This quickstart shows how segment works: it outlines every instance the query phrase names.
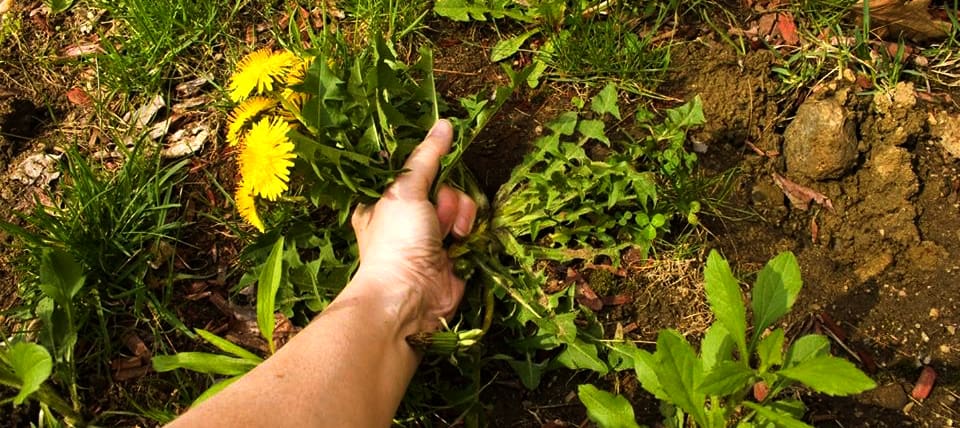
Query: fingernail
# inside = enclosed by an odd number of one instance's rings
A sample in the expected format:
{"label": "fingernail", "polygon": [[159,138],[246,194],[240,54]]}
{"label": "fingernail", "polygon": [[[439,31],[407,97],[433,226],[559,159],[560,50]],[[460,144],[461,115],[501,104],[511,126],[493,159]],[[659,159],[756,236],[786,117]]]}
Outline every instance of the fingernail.
{"label": "fingernail", "polygon": [[428,137],[447,137],[452,136],[452,125],[448,120],[444,119],[440,119],[434,124],[428,134]]}
{"label": "fingernail", "polygon": [[473,228],[473,224],[475,220],[475,216],[471,215],[472,216],[462,216],[456,219],[453,227],[453,233],[459,237],[467,237],[471,233]]}

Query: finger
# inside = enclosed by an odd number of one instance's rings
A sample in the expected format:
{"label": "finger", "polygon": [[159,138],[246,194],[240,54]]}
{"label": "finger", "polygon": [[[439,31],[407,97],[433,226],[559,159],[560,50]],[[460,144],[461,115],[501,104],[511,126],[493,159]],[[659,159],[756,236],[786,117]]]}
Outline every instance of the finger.
{"label": "finger", "polygon": [[460,205],[458,192],[454,189],[447,185],[443,185],[438,189],[436,208],[441,234],[444,238],[449,234],[458,216],[458,212]]}
{"label": "finger", "polygon": [[401,198],[413,198],[426,199],[432,183],[439,169],[440,158],[448,152],[452,143],[453,131],[451,123],[444,118],[436,122],[423,142],[415,148],[405,163],[404,168],[409,171],[400,175],[391,187],[391,191]]}
{"label": "finger", "polygon": [[477,211],[477,206],[474,200],[462,192],[457,191],[458,197],[458,207],[456,211],[457,215],[453,223],[452,231],[455,236],[462,238],[468,236],[472,230]]}
{"label": "finger", "polygon": [[351,224],[356,234],[360,234],[366,227],[370,220],[372,211],[371,207],[362,203],[358,203],[351,217]]}

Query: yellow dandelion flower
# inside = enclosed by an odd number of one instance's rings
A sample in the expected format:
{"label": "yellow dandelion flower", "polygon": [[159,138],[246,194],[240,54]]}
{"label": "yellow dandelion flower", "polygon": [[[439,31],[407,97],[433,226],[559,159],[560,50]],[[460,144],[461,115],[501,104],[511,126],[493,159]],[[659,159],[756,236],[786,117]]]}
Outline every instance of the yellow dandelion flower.
{"label": "yellow dandelion flower", "polygon": [[250,185],[254,193],[269,200],[275,200],[286,190],[289,179],[289,168],[293,166],[292,160],[297,156],[293,153],[294,145],[287,137],[287,133],[291,130],[291,126],[279,117],[265,117],[254,124],[245,137],[238,159],[243,180]]}
{"label": "yellow dandelion flower", "polygon": [[231,100],[238,102],[244,100],[254,91],[258,94],[273,90],[274,81],[285,77],[297,61],[296,55],[286,50],[273,52],[269,49],[261,49],[248,55],[239,62],[236,72],[232,75],[228,87]]}
{"label": "yellow dandelion flower", "polygon": [[274,100],[269,98],[256,96],[246,100],[233,109],[228,118],[227,139],[230,146],[234,146],[238,143],[242,136],[242,132],[247,125],[259,114],[272,108],[278,103]]}
{"label": "yellow dandelion flower", "polygon": [[312,55],[304,58],[297,58],[294,64],[284,78],[284,83],[287,87],[303,83],[307,71],[311,65],[313,60]]}
{"label": "yellow dandelion flower", "polygon": [[252,187],[242,180],[236,190],[235,197],[236,205],[241,217],[260,231],[264,232],[265,228],[256,210],[254,195]]}

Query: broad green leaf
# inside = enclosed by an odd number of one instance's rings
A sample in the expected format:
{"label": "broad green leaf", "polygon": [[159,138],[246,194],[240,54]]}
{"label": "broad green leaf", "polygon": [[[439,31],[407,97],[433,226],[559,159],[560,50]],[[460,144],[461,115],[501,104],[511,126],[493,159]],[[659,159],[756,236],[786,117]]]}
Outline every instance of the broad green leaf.
{"label": "broad green leaf", "polygon": [[508,363],[518,375],[524,386],[530,390],[535,390],[538,386],[544,372],[546,371],[548,362],[534,363],[530,354],[526,354],[526,361],[514,360],[512,359],[507,361]]}
{"label": "broad green leaf", "polygon": [[742,390],[751,385],[751,380],[755,375],[754,371],[740,362],[730,361],[721,361],[714,367],[712,371],[708,372],[698,387],[698,391],[709,396],[727,396]]}
{"label": "broad green leaf", "polygon": [[5,353],[6,359],[20,383],[20,390],[13,400],[14,405],[21,405],[29,395],[38,390],[43,383],[48,379],[52,371],[53,363],[50,355],[45,348],[37,344],[24,342],[19,342],[10,347]]}
{"label": "broad green leaf", "polygon": [[536,28],[515,36],[500,41],[492,48],[490,61],[494,62],[498,62],[509,57],[513,56],[530,37],[540,32],[540,28]]}
{"label": "broad green leaf", "polygon": [[632,342],[623,342],[619,343],[607,344],[608,352],[608,361],[612,370],[619,371],[633,369],[637,366],[635,361],[639,358],[639,353],[646,352],[641,350]]}
{"label": "broad green leaf", "polygon": [[738,282],[733,275],[727,262],[715,249],[709,253],[704,273],[705,279],[705,290],[709,304],[717,320],[728,331],[741,353],[741,358],[745,358],[749,353],[746,346],[746,311]]}
{"label": "broad green leaf", "polygon": [[656,360],[654,355],[644,350],[639,350],[634,355],[634,366],[637,378],[644,389],[655,396],[659,400],[664,401],[668,401],[669,397],[662,387],[659,380],[656,369]]}
{"label": "broad green leaf", "polygon": [[601,115],[605,113],[609,113],[618,120],[622,119],[618,106],[618,93],[616,85],[613,83],[608,83],[591,101],[591,110]]}
{"label": "broad green leaf", "polygon": [[557,362],[570,369],[585,369],[592,370],[602,375],[606,374],[610,370],[607,366],[598,356],[598,352],[596,345],[585,342],[580,339],[577,339],[572,342],[567,344],[566,349],[555,358]]}
{"label": "broad green leaf", "polygon": [[684,129],[694,126],[701,125],[706,122],[702,110],[702,101],[698,94],[693,100],[679,107],[667,111],[667,120],[677,128]]}
{"label": "broad green leaf", "polygon": [[640,428],[635,419],[633,408],[626,398],[599,389],[589,384],[583,384],[578,386],[578,397],[586,408],[588,417],[601,428]]}
{"label": "broad green leaf", "polygon": [[191,407],[195,407],[204,401],[215,395],[221,391],[241,378],[242,374],[224,379],[213,384],[192,402]]}
{"label": "broad green leaf", "polygon": [[227,340],[205,330],[201,329],[197,329],[196,332],[201,337],[221,350],[237,357],[249,360],[258,363],[263,361],[263,359],[251,352]]}
{"label": "broad green leaf", "polygon": [[868,377],[851,363],[849,361],[828,355],[811,358],[795,366],[781,370],[777,374],[783,377],[800,382],[814,390],[830,395],[839,396],[855,394],[874,388],[876,385],[874,381]]}
{"label": "broad green leaf", "polygon": [[581,120],[577,128],[584,137],[597,140],[603,142],[605,145],[610,146],[610,141],[604,132],[605,124],[600,120]]}
{"label": "broad green leaf", "polygon": [[760,404],[747,401],[743,401],[742,404],[748,408],[755,411],[760,416],[767,421],[774,424],[777,428],[813,428],[810,425],[798,420],[787,414],[778,412]]}
{"label": "broad green leaf", "polygon": [[831,346],[829,339],[821,335],[812,334],[801,337],[792,343],[787,352],[784,367],[791,367],[816,357],[821,356],[829,355],[830,346]]}
{"label": "broad green leaf", "polygon": [[732,359],[734,350],[736,346],[726,329],[720,323],[714,323],[708,329],[701,343],[701,360],[703,364],[704,372],[710,372],[718,362]]}
{"label": "broad green leaf", "polygon": [[203,373],[234,376],[243,374],[256,367],[257,363],[246,359],[202,352],[183,352],[172,355],[159,355],[152,358],[153,369],[158,372],[164,372],[182,368]]}
{"label": "broad green leaf", "polygon": [[548,128],[561,135],[572,135],[576,129],[578,118],[578,114],[575,112],[566,112],[561,114],[546,124]]}
{"label": "broad green leaf", "polygon": [[40,270],[40,289],[46,295],[62,306],[69,306],[73,298],[83,286],[85,278],[82,266],[70,254],[63,251],[52,249],[45,249],[41,257]]}
{"label": "broad green leaf", "polygon": [[284,241],[284,237],[280,236],[273,246],[259,277],[257,289],[257,323],[263,337],[267,340],[271,354],[275,353],[275,344],[273,338],[273,334],[275,326],[275,320],[274,316],[276,296],[279,289],[282,276],[282,260]]}
{"label": "broad green leaf", "polygon": [[792,252],[784,252],[768,262],[759,273],[755,284],[752,290],[752,306],[754,314],[754,341],[760,333],[789,311],[792,307],[802,287],[802,283],[799,266]]}
{"label": "broad green leaf", "polygon": [[783,364],[783,349],[785,338],[785,334],[783,329],[778,328],[774,330],[767,336],[762,339],[757,346],[757,351],[760,361],[760,371],[765,372],[769,369],[774,366]]}
{"label": "broad green leaf", "polygon": [[671,330],[661,330],[658,335],[656,352],[654,356],[655,364],[654,368],[659,382],[669,401],[685,412],[693,416],[696,421],[702,425],[705,419],[704,410],[705,396],[696,390],[697,386],[701,383],[703,375],[701,362],[697,358],[693,349],[678,332]]}

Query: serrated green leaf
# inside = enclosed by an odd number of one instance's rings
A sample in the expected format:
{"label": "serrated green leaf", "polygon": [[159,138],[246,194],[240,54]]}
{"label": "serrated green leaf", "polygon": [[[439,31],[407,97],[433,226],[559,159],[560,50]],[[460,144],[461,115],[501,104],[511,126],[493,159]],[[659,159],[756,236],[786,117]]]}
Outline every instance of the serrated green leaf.
{"label": "serrated green leaf", "polygon": [[85,281],[83,268],[70,254],[63,251],[52,249],[47,249],[42,252],[39,273],[41,291],[46,295],[62,306],[69,306],[73,298],[81,289]]}
{"label": "serrated green leaf", "polygon": [[792,367],[815,357],[829,355],[830,346],[831,346],[829,339],[821,335],[811,334],[801,337],[792,343],[787,352],[784,367]]}
{"label": "serrated green leaf", "polygon": [[584,137],[597,140],[603,142],[605,145],[610,146],[610,141],[605,134],[605,124],[600,120],[583,120],[579,122],[577,129]]}
{"label": "serrated green leaf", "polygon": [[760,361],[760,371],[765,372],[772,367],[783,363],[783,349],[785,338],[785,334],[783,329],[778,328],[773,331],[767,336],[762,339],[757,346],[757,351]]}
{"label": "serrated green leaf", "polygon": [[701,343],[701,360],[703,364],[703,368],[705,372],[710,372],[718,362],[732,359],[734,350],[736,345],[724,327],[718,323],[714,323],[708,329]]}
{"label": "serrated green leaf", "polygon": [[726,260],[722,258],[716,250],[712,250],[709,255],[704,273],[705,279],[705,290],[709,304],[717,320],[727,331],[737,345],[743,359],[748,354],[746,344],[746,311],[738,281],[734,277]]}
{"label": "serrated green leaf", "polygon": [[263,337],[267,340],[271,354],[275,353],[275,344],[273,338],[275,323],[274,313],[275,309],[276,296],[280,286],[282,275],[282,261],[284,241],[284,237],[280,236],[273,246],[259,277],[257,288],[257,323]]}
{"label": "serrated green leaf", "polygon": [[633,408],[626,398],[599,389],[589,384],[583,384],[578,387],[578,397],[586,408],[588,417],[601,428],[640,428],[635,419]]}
{"label": "serrated green leaf", "polygon": [[246,359],[202,352],[183,352],[172,355],[157,355],[152,358],[153,369],[158,372],[164,372],[182,368],[203,373],[233,376],[243,374],[256,367],[257,363]]}
{"label": "serrated green leaf", "polygon": [[656,352],[654,356],[655,364],[653,368],[656,374],[660,385],[671,403],[692,416],[699,424],[704,425],[705,417],[704,411],[705,395],[697,391],[697,387],[702,381],[703,374],[701,362],[697,359],[693,349],[678,332],[671,330],[661,330],[658,335]]}
{"label": "serrated green leaf", "polygon": [[816,391],[835,396],[841,396],[855,394],[874,388],[876,385],[874,381],[848,361],[832,356],[826,355],[811,358],[792,367],[781,370],[776,374],[800,382]]}
{"label": "serrated green leaf", "polygon": [[546,124],[548,128],[561,135],[572,135],[576,129],[578,118],[578,114],[575,112],[566,112],[561,114]]}
{"label": "serrated green leaf", "polygon": [[24,342],[20,342],[11,346],[5,353],[5,359],[9,364],[20,383],[18,394],[13,399],[14,406],[22,404],[28,396],[38,390],[43,383],[51,376],[53,364],[52,358],[45,348],[37,344]]}
{"label": "serrated green leaf", "polygon": [[787,414],[781,413],[773,410],[760,404],[747,401],[745,401],[741,404],[754,411],[769,422],[780,428],[813,428],[810,425],[798,420]]}
{"label": "serrated green leaf", "polygon": [[754,314],[754,341],[760,333],[789,311],[792,307],[802,287],[802,283],[799,266],[792,252],[784,252],[768,262],[759,273],[752,291],[752,306]]}
{"label": "serrated green leaf", "polygon": [[248,360],[252,362],[258,363],[263,361],[263,359],[255,354],[227,340],[205,330],[201,329],[196,329],[195,332],[202,338],[222,351],[226,352],[240,358]]}
{"label": "serrated green leaf", "polygon": [[535,28],[518,35],[500,41],[492,48],[490,61],[494,62],[498,62],[514,55],[530,37],[540,32],[540,28]]}
{"label": "serrated green leaf", "polygon": [[618,105],[618,91],[616,85],[613,83],[608,83],[591,101],[591,110],[599,114],[603,114],[608,113],[619,120],[622,119],[621,116]]}
{"label": "serrated green leaf", "polygon": [[598,356],[598,351],[596,345],[585,342],[580,339],[576,339],[572,343],[568,343],[565,350],[556,357],[557,362],[570,369],[585,369],[594,371],[604,376],[609,370],[606,364]]}
{"label": "serrated green leaf", "polygon": [[667,111],[667,120],[670,124],[679,129],[685,129],[694,126],[705,124],[705,118],[702,111],[702,101],[698,94],[689,102],[679,107]]}
{"label": "serrated green leaf", "polygon": [[725,396],[733,394],[751,385],[751,380],[755,375],[754,371],[742,363],[734,361],[720,361],[711,371],[706,374],[698,388],[698,392],[712,396]]}

